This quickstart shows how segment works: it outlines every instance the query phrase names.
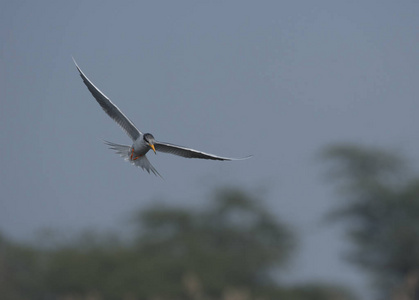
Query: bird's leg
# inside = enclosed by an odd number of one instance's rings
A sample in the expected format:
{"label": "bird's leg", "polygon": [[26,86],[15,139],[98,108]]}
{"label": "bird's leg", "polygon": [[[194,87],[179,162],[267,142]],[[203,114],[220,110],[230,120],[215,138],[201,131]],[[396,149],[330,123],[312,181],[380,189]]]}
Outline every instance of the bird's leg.
{"label": "bird's leg", "polygon": [[133,160],[134,148],[134,146],[133,148],[132,146],[130,159]]}
{"label": "bird's leg", "polygon": [[138,159],[144,155],[140,155],[132,159],[134,161]]}
{"label": "bird's leg", "polygon": [[134,148],[131,149],[131,154],[130,158],[133,162],[134,161],[136,160],[142,156],[144,155],[138,155],[140,156],[133,157],[134,153]]}

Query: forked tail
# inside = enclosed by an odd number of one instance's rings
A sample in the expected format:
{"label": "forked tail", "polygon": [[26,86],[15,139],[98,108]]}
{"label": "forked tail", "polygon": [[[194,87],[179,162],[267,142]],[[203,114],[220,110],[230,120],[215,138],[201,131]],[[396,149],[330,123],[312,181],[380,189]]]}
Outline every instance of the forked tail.
{"label": "forked tail", "polygon": [[130,159],[131,151],[131,146],[118,144],[110,142],[105,140],[104,143],[109,146],[109,149],[113,150],[127,161],[131,160]]}

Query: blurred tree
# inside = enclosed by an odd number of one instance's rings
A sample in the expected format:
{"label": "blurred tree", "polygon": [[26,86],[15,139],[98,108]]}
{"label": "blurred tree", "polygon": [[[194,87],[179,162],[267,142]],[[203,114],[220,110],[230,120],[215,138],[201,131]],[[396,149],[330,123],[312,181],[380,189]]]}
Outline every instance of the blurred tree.
{"label": "blurred tree", "polygon": [[10,241],[0,234],[0,299],[16,300],[37,299],[41,299],[36,297],[43,288],[42,274],[43,270],[40,257],[38,251],[30,247],[15,244]]}
{"label": "blurred tree", "polygon": [[[293,237],[289,230],[273,216],[266,211],[260,201],[241,191],[229,189],[218,192],[213,202],[213,206],[198,212],[193,212],[179,209],[163,208],[157,207],[141,213],[138,217],[138,230],[136,244],[140,252],[145,253],[153,262],[148,274],[149,279],[155,275],[155,281],[159,283],[161,292],[162,279],[169,286],[177,286],[177,294],[182,294],[183,288],[178,280],[188,274],[193,274],[204,283],[204,293],[213,296],[220,296],[226,286],[239,287],[258,287],[270,281],[269,275],[271,268],[283,265],[290,254],[294,241]],[[168,274],[153,267],[157,264],[171,270],[172,276],[162,278],[162,274]]]}
{"label": "blurred tree", "polygon": [[0,239],[0,299],[21,300],[169,300],[263,300],[276,299],[299,300],[347,300],[353,298],[341,288],[317,285],[281,287],[273,276],[286,264],[295,246],[295,238],[291,231],[265,208],[262,201],[250,193],[234,189],[225,189],[217,192],[208,206],[200,210],[162,207],[157,206],[134,214],[132,239],[122,241],[113,234],[84,233],[75,240],[51,239],[60,242],[56,244],[43,240],[43,248],[34,248],[14,245],[4,239]]}
{"label": "blurred tree", "polygon": [[325,158],[332,163],[330,178],[337,180],[345,202],[340,202],[336,209],[329,216],[332,220],[345,221],[350,239],[355,246],[348,257],[351,261],[371,272],[383,299],[419,299],[418,273],[419,269],[419,178],[410,175],[404,161],[399,156],[382,150],[350,145],[340,145],[328,148],[323,153]]}

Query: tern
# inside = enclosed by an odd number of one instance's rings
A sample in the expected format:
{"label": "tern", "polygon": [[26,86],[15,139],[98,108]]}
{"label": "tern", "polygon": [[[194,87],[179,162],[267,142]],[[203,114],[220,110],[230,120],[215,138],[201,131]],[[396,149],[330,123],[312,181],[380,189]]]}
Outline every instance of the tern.
{"label": "tern", "polygon": [[161,176],[149,161],[146,155],[150,149],[156,154],[157,151],[176,155],[187,158],[194,158],[224,161],[240,160],[250,158],[251,156],[240,158],[231,158],[218,156],[189,148],[169,143],[157,141],[151,133],[143,133],[139,130],[135,126],[110,99],[93,84],[82,71],[76,62],[73,58],[76,67],[84,83],[90,92],[102,108],[126,133],[133,141],[132,145],[123,145],[105,141],[108,146],[127,161],[131,162],[134,165],[141,168],[149,173],[151,172],[161,177]]}

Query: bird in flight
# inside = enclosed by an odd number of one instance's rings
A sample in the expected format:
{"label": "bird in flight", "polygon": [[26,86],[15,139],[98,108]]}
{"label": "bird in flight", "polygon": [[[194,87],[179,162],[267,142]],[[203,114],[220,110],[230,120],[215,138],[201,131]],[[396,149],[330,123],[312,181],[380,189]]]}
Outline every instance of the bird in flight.
{"label": "bird in flight", "polygon": [[133,142],[131,146],[118,144],[106,141],[105,142],[109,147],[126,160],[130,162],[134,165],[141,168],[149,173],[151,172],[161,177],[161,176],[148,160],[146,153],[151,149],[155,154],[156,151],[168,153],[188,158],[194,158],[215,160],[222,161],[240,160],[250,158],[251,156],[240,158],[232,158],[222,157],[199,151],[193,149],[164,142],[156,141],[153,135],[149,133],[143,133],[136,128],[135,126],[109,98],[103,93],[86,77],[73,58],[75,64],[85,85],[102,108],[126,133],[131,138]]}

